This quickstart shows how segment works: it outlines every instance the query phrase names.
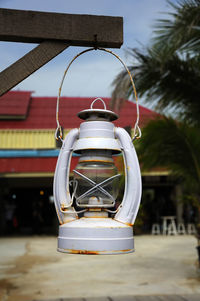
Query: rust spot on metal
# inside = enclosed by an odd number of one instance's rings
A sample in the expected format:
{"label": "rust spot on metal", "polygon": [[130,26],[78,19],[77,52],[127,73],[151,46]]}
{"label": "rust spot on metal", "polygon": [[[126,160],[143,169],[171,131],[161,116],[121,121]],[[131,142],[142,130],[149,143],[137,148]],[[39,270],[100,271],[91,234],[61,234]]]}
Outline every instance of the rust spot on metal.
{"label": "rust spot on metal", "polygon": [[56,211],[58,218],[60,224],[62,225],[63,223],[59,213],[59,211],[56,206]]}
{"label": "rust spot on metal", "polygon": [[120,221],[116,219],[113,220],[117,220],[116,221],[128,226],[132,227],[133,225],[133,224]]}
{"label": "rust spot on metal", "polygon": [[130,223],[124,223],[127,225],[131,227],[134,225]]}
{"label": "rust spot on metal", "polygon": [[61,204],[61,210],[62,212],[66,212],[70,209],[64,206],[66,205],[63,204]]}
{"label": "rust spot on metal", "polygon": [[97,251],[82,250],[66,250],[69,252],[73,254],[77,254],[88,255],[98,255],[101,253]]}
{"label": "rust spot on metal", "polygon": [[62,213],[64,211],[65,213],[68,209],[64,207],[62,209],[61,207]]}
{"label": "rust spot on metal", "polygon": [[94,159],[88,160],[90,159],[86,160],[81,160],[79,161],[80,163],[85,162],[83,163],[88,162],[99,162],[112,163],[112,161],[110,160],[106,160]]}
{"label": "rust spot on metal", "polygon": [[69,253],[73,254],[88,255],[113,255],[123,253],[121,254],[126,253],[130,253],[134,251],[134,249],[117,250],[104,251],[100,251],[78,250],[67,249],[66,251]]}
{"label": "rust spot on metal", "polygon": [[131,249],[124,249],[126,250],[121,250],[121,252],[129,252],[133,250]]}

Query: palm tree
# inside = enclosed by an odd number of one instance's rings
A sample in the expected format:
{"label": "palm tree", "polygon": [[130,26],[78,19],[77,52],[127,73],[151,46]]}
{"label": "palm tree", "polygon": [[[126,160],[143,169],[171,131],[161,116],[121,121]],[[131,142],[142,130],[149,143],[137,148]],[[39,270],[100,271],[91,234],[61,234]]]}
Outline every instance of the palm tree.
{"label": "palm tree", "polygon": [[180,52],[186,52],[190,51],[193,53],[199,54],[200,46],[200,27],[199,29],[200,21],[200,0],[182,0],[175,4],[172,2],[168,1],[173,10],[173,11],[169,13],[170,18],[157,20],[155,27],[155,31],[156,35],[154,39],[154,44],[158,45],[160,49],[166,48],[167,44],[172,54],[178,50]]}
{"label": "palm tree", "polygon": [[144,130],[141,143],[138,143],[137,147],[141,156],[141,160],[143,169],[149,169],[162,166],[168,168],[177,179],[184,181],[185,187],[192,189],[196,194],[200,194],[200,141],[199,128],[192,126],[188,126],[187,122],[178,122],[169,117],[163,117],[156,120],[153,120],[148,123]]}
{"label": "palm tree", "polygon": [[143,171],[158,167],[164,167],[168,169],[174,180],[182,186],[182,197],[179,201],[185,202],[197,208],[197,216],[200,221],[200,142],[199,128],[195,126],[188,126],[187,122],[177,122],[172,118],[163,116],[163,117],[149,122],[145,127],[143,132],[142,141],[136,144],[136,146],[139,156],[140,162],[142,162],[142,167]]}
{"label": "palm tree", "polygon": [[[128,66],[135,79],[139,96],[144,96],[146,103],[152,103],[156,110],[162,111],[175,112],[174,116],[187,120],[198,125],[200,124],[200,107],[199,103],[200,87],[200,29],[200,0],[182,0],[176,5],[170,2],[174,12],[170,13],[170,18],[158,20],[156,24],[155,36],[150,46],[143,50],[134,49],[128,50],[133,59],[133,66]],[[131,85],[126,71],[122,71],[113,82],[114,88],[112,95],[111,107],[114,107],[118,98],[126,98],[130,96],[132,92]]]}
{"label": "palm tree", "polygon": [[[200,140],[199,136],[200,130],[200,84],[200,0],[180,0],[177,5],[170,2],[173,11],[169,14],[169,18],[158,20],[156,24],[155,35],[149,46],[141,50],[137,49],[132,49],[128,52],[133,59],[133,63],[129,68],[135,80],[137,89],[139,96],[143,96],[146,102],[153,105],[155,109],[164,114],[164,113],[173,116],[169,117],[164,116],[160,119],[151,121],[143,130],[142,140],[136,146],[140,155],[143,168],[147,169],[159,166],[167,167],[184,185],[182,185],[186,194],[190,196],[190,200],[193,199],[198,207],[200,206]],[[123,70],[113,82],[114,88],[112,95],[112,108],[120,102],[116,100],[129,97],[132,93],[132,88],[127,73]]]}
{"label": "palm tree", "polygon": [[[191,57],[186,60],[182,58],[176,53],[167,58],[167,54],[164,49],[161,53],[155,47],[146,50],[146,54],[140,51],[135,49],[130,50],[132,55],[137,61],[136,66],[130,66],[129,68],[135,79],[138,93],[140,97],[144,97],[146,103],[150,103],[153,104],[155,109],[160,112],[173,112],[174,116],[178,116],[187,120],[192,123],[200,124],[200,106],[199,102],[200,88],[199,81],[200,83],[200,56]],[[113,84],[114,84],[115,88],[112,95],[112,107],[115,106],[118,98],[128,98],[132,93],[129,77],[125,70],[118,75]]]}

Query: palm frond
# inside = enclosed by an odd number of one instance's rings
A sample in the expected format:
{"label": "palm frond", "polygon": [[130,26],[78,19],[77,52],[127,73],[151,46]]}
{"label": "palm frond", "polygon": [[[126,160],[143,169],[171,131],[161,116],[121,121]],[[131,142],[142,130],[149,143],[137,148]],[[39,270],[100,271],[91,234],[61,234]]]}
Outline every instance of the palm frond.
{"label": "palm frond", "polygon": [[[134,66],[130,66],[129,68],[136,82],[136,87],[140,97],[144,96],[146,103],[150,103],[154,105],[155,110],[162,112],[167,109],[177,117],[180,113],[182,117],[195,123],[200,124],[200,107],[199,103],[200,87],[200,54],[193,57],[187,56],[181,57],[177,54],[173,54],[169,59],[168,54],[168,48],[162,50],[161,52],[155,45],[155,47],[147,49],[146,52],[133,49],[131,53],[133,60],[138,62]],[[117,76],[113,82],[114,89],[112,96],[112,104],[116,103],[117,99],[121,99],[129,97],[132,93],[130,80],[127,74],[123,71]]]}
{"label": "palm frond", "polygon": [[137,148],[142,163],[143,169],[150,169],[150,168],[163,166],[169,169],[172,173],[174,175],[187,182],[188,181],[199,187],[200,179],[200,141],[199,128],[190,126],[185,122],[177,122],[171,118],[164,117],[161,119],[150,121],[143,130],[143,135],[141,141],[138,142]]}
{"label": "palm frond", "polygon": [[173,8],[173,12],[167,13],[167,17],[156,21],[154,34],[155,34],[152,43],[161,49],[167,45],[170,47],[171,53],[173,53],[178,50],[181,51],[190,51],[199,52],[200,48],[200,32],[199,28],[200,24],[200,0],[180,0],[175,5],[172,1],[168,1],[169,5]]}

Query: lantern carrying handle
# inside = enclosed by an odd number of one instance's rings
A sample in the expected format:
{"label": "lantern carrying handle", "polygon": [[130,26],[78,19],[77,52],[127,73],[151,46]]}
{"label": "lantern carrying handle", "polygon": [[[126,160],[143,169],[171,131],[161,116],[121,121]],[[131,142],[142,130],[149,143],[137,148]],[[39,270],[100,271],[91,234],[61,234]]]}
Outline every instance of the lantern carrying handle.
{"label": "lantern carrying handle", "polygon": [[99,101],[97,100],[101,101],[104,107],[104,110],[108,109],[106,107],[106,106],[105,102],[103,100],[103,98],[102,100],[99,96],[98,98],[94,99],[90,106],[90,109],[93,109],[93,104],[94,106],[95,102]]}
{"label": "lantern carrying handle", "polygon": [[[119,60],[126,70],[129,76],[133,90],[134,96],[135,96],[136,106],[136,112],[137,114],[135,123],[134,128],[134,133],[132,141],[141,138],[141,131],[139,125],[139,109],[138,98],[136,88],[134,83],[133,78],[128,68],[121,58],[116,54],[110,50],[103,48],[93,47],[85,50],[79,53],[71,60],[66,69],[64,72],[59,89],[58,96],[57,95],[56,115],[56,119],[57,127],[55,132],[55,136],[56,140],[60,139],[63,143],[62,128],[59,121],[59,102],[62,88],[65,77],[70,67],[75,60],[80,56],[85,53],[90,51],[97,50],[103,51],[109,53],[115,57]],[[96,98],[91,105],[92,106],[97,99],[102,99],[100,98]]]}

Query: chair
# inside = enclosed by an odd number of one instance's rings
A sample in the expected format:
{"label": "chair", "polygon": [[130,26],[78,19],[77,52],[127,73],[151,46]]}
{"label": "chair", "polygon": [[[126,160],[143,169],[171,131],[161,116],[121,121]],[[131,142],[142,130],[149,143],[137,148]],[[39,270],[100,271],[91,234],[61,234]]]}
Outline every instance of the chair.
{"label": "chair", "polygon": [[169,235],[177,235],[177,231],[176,227],[175,222],[171,222],[168,226],[167,233]]}
{"label": "chair", "polygon": [[194,224],[190,223],[187,225],[187,232],[189,235],[196,234],[196,228]]}
{"label": "chair", "polygon": [[155,224],[152,225],[152,229],[151,234],[154,235],[160,235],[161,233],[160,229],[160,225],[155,223]]}
{"label": "chair", "polygon": [[180,234],[181,236],[181,234],[185,235],[186,233],[186,231],[184,223],[179,223],[177,227],[177,231],[179,235]]}

